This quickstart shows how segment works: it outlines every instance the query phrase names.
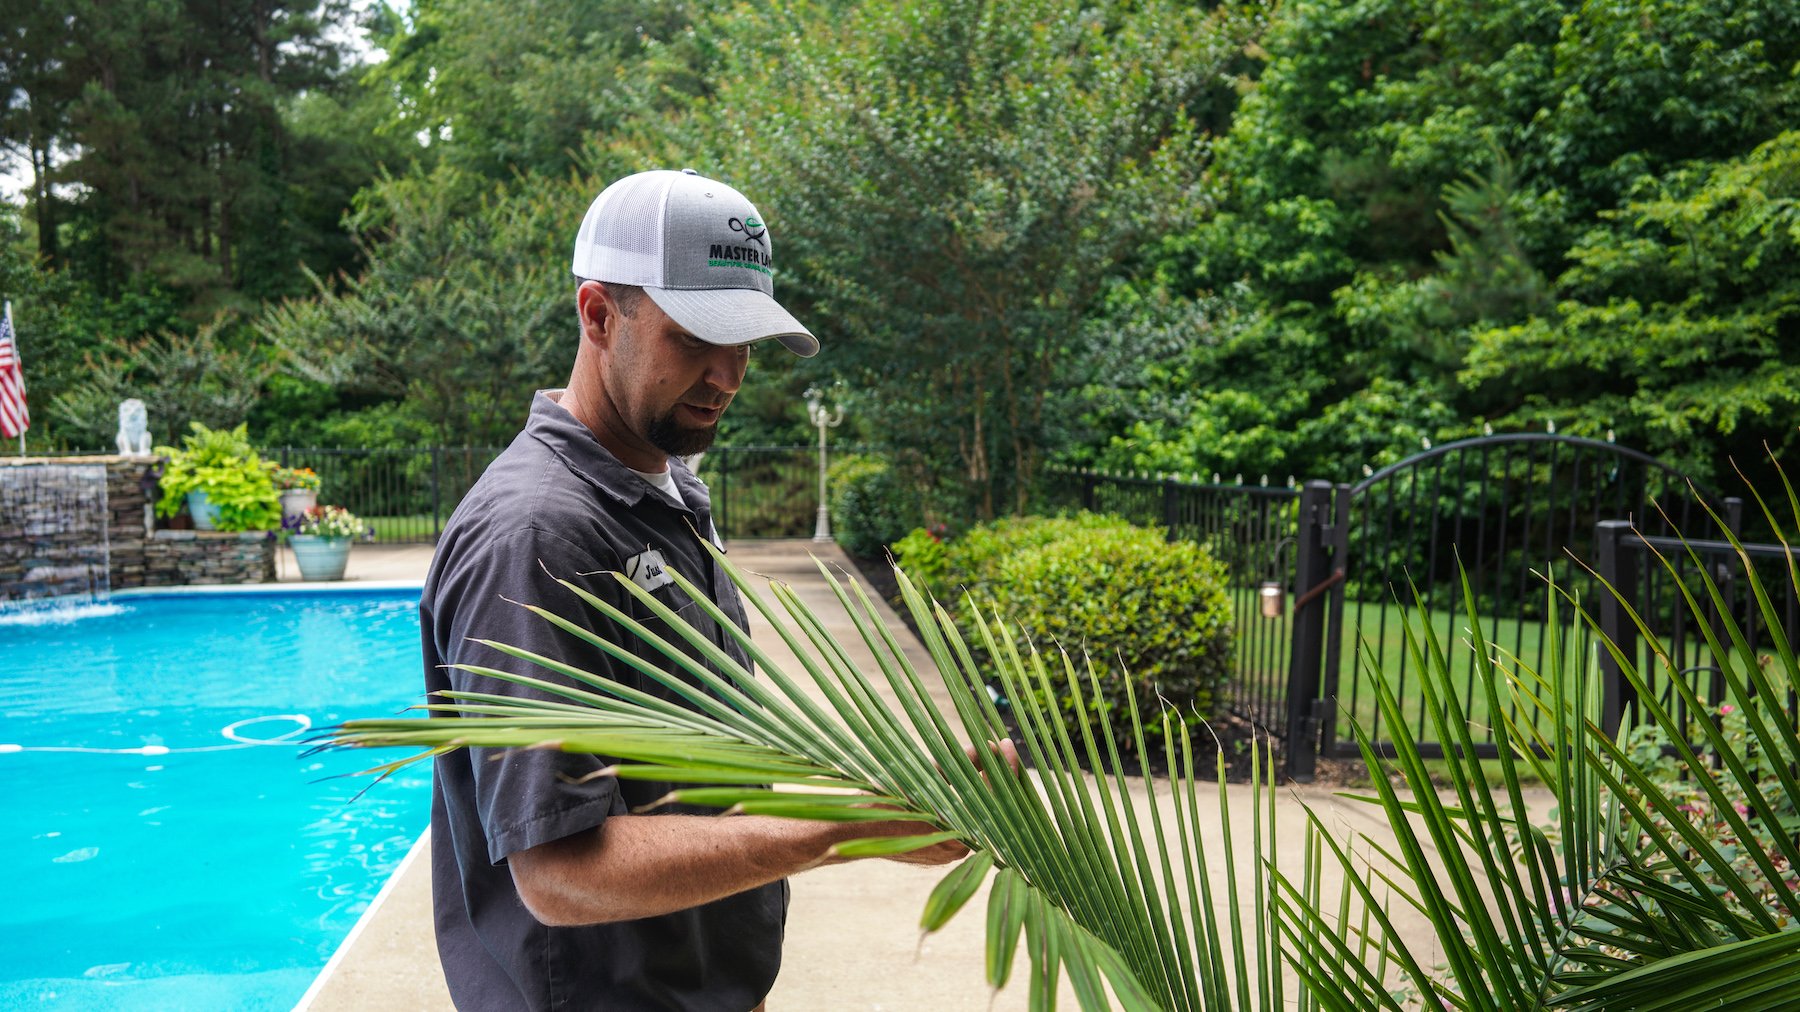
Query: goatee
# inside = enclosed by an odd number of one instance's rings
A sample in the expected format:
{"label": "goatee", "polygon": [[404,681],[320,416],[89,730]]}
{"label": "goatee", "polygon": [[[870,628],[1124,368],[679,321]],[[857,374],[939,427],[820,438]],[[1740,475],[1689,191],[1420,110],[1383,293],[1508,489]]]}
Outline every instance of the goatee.
{"label": "goatee", "polygon": [[688,456],[705,451],[713,444],[717,435],[717,423],[703,428],[682,428],[675,423],[673,411],[652,422],[646,435],[651,444],[671,456]]}

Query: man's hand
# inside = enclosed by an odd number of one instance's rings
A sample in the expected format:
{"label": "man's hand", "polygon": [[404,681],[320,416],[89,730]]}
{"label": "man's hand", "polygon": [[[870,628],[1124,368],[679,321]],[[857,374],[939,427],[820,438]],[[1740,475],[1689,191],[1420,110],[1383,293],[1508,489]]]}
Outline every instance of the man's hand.
{"label": "man's hand", "polygon": [[[887,859],[902,863],[930,866],[946,864],[961,860],[969,854],[969,848],[960,841],[952,840],[902,854],[892,855]],[[869,835],[893,836],[924,835],[937,831],[937,827],[917,822],[878,823],[880,830]],[[987,742],[987,753],[1002,758],[1012,774],[1017,775],[1022,768],[1015,744],[1009,739]],[[986,781],[988,774],[983,753],[974,746],[965,746],[965,753]]]}
{"label": "man's hand", "polygon": [[[986,743],[988,752],[1005,760],[1011,772],[1017,776],[1021,770],[1021,761],[1014,743],[1009,737],[998,741],[990,741]],[[965,752],[977,769],[983,771],[983,779],[986,780],[986,768],[981,755],[975,746],[965,746]]]}

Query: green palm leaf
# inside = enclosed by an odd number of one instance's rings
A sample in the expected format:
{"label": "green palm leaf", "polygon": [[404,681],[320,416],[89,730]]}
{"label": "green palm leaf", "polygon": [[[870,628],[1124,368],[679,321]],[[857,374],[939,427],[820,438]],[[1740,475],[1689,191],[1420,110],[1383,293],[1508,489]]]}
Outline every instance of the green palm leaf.
{"label": "green palm leaf", "polygon": [[[557,702],[464,692],[430,704],[431,717],[352,721],[335,732],[336,745],[405,746],[431,754],[462,746],[558,748],[617,757],[607,775],[686,782],[661,800],[784,817],[841,820],[909,818],[936,826],[941,832],[853,841],[835,849],[844,856],[881,856],[959,838],[976,852],[933,891],[921,918],[926,931],[941,928],[988,885],[989,981],[996,989],[1010,982],[1020,940],[1028,961],[1027,990],[1032,1008],[1052,1008],[1061,979],[1085,1009],[1276,1008],[1281,994],[1279,960],[1270,947],[1286,931],[1280,910],[1238,884],[1239,873],[1261,880],[1264,843],[1275,839],[1274,806],[1255,806],[1255,854],[1207,853],[1193,742],[1177,720],[1164,722],[1168,761],[1180,773],[1165,787],[1120,773],[1122,744],[1092,718],[1072,738],[1060,716],[1020,703],[1021,745],[1033,775],[984,775],[964,750],[965,743],[998,739],[1006,728],[985,687],[996,677],[1013,700],[1033,700],[1027,684],[1067,686],[1088,714],[1102,706],[1101,669],[1062,653],[1022,652],[1003,618],[971,613],[971,624],[996,666],[979,670],[953,616],[900,575],[903,600],[921,631],[935,671],[919,672],[858,585],[820,569],[875,665],[864,672],[812,611],[782,584],[760,590],[721,553],[714,554],[751,606],[759,610],[798,660],[799,671],[786,671],[678,573],[676,583],[745,647],[764,677],[757,679],[653,597],[623,579],[620,585],[673,630],[665,640],[600,598],[584,594],[585,602],[652,646],[668,661],[666,670],[558,615],[532,610],[686,700],[684,707],[574,666],[495,644],[497,649],[562,676],[564,682],[483,668],[470,671],[554,693]],[[1228,885],[1218,896],[1208,869],[1224,864]],[[1130,744],[1144,755],[1146,737],[1139,725]],[[1256,931],[1247,934],[1243,915],[1253,902]],[[1220,755],[1218,805],[1228,805]],[[775,793],[750,787],[768,783],[792,787]]]}
{"label": "green palm leaf", "polygon": [[[660,802],[820,820],[916,819],[936,831],[840,844],[842,856],[884,856],[957,838],[975,852],[930,894],[920,924],[937,931],[987,886],[987,978],[995,989],[1009,984],[1023,950],[1029,1006],[1053,1008],[1060,981],[1088,1009],[1637,1009],[1790,1007],[1800,993],[1800,906],[1791,877],[1800,857],[1792,826],[1800,809],[1800,734],[1785,699],[1799,672],[1769,589],[1749,564],[1745,579],[1775,653],[1759,657],[1705,570],[1687,608],[1717,607],[1719,628],[1699,623],[1733,703],[1748,714],[1742,742],[1680,716],[1716,705],[1665,669],[1641,665],[1614,645],[1563,587],[1547,587],[1547,668],[1541,671],[1487,643],[1472,604],[1462,643],[1440,642],[1415,589],[1403,644],[1422,681],[1424,727],[1411,727],[1379,666],[1370,665],[1383,725],[1394,733],[1390,760],[1357,728],[1384,831],[1342,840],[1310,809],[1299,831],[1304,858],[1294,871],[1279,866],[1273,768],[1257,743],[1248,840],[1233,836],[1234,809],[1218,748],[1216,802],[1199,785],[1200,746],[1180,721],[1164,718],[1166,783],[1121,773],[1121,751],[1147,752],[1141,723],[1123,743],[1098,719],[1105,669],[1061,651],[1022,645],[1004,618],[968,605],[963,624],[899,573],[900,592],[932,663],[918,671],[860,587],[819,567],[872,663],[863,663],[789,587],[754,583],[719,552],[714,556],[796,659],[785,669],[677,572],[675,582],[749,653],[761,680],[629,580],[620,585],[673,630],[665,640],[592,594],[585,602],[655,648],[667,664],[654,664],[551,613],[532,609],[687,702],[684,706],[569,665],[497,645],[563,680],[470,668],[554,694],[551,701],[462,692],[430,704],[431,718],[352,721],[334,733],[339,746],[406,746],[416,753],[381,770],[468,745],[559,748],[616,757],[605,775],[665,780],[680,785]],[[1599,680],[1591,657],[1576,656],[1561,618],[1570,609],[1617,662],[1640,699],[1637,721],[1668,739],[1676,766],[1737,841],[1765,840],[1752,854],[1689,822],[1669,780],[1648,774],[1600,724]],[[984,775],[963,747],[1001,737],[1005,726],[986,689],[993,680],[1014,703],[1026,776]],[[1478,760],[1471,712],[1495,714],[1499,759]],[[1451,655],[1472,651],[1481,700],[1459,699]],[[1447,748],[1435,782],[1418,743],[1426,730]],[[1074,698],[1076,731],[1034,699]],[[1626,614],[1654,644],[1651,622],[1626,607]],[[1216,803],[1224,842],[1204,826]],[[992,660],[978,667],[964,629]]]}
{"label": "green palm leaf", "polygon": [[[1793,772],[1800,757],[1789,693],[1797,669],[1769,590],[1741,545],[1730,535],[1774,656],[1758,656],[1706,565],[1694,565],[1700,589],[1690,590],[1672,558],[1657,556],[1694,616],[1725,686],[1725,698],[1707,701],[1680,676],[1648,619],[1620,600],[1657,661],[1645,666],[1610,642],[1574,596],[1555,584],[1547,587],[1547,670],[1539,672],[1487,644],[1472,606],[1464,631],[1488,714],[1499,715],[1502,746],[1497,761],[1478,760],[1466,702],[1457,698],[1445,646],[1437,640],[1416,588],[1404,635],[1411,665],[1422,674],[1423,712],[1448,756],[1436,781],[1383,673],[1371,663],[1383,725],[1393,732],[1394,759],[1384,759],[1359,728],[1356,739],[1371,769],[1399,774],[1373,776],[1375,794],[1362,799],[1383,807],[1394,844],[1368,838],[1367,860],[1324,838],[1422,1005],[1433,1008],[1622,1010],[1792,1007],[1800,990],[1800,908],[1793,878],[1800,861],[1793,829],[1800,799]],[[1284,951],[1304,982],[1334,1008],[1392,1008],[1392,982],[1347,964],[1350,937],[1311,913],[1307,886],[1276,873],[1277,901],[1290,917]],[[1651,774],[1602,726],[1595,662],[1568,651],[1559,614],[1570,607],[1637,693],[1639,725],[1666,739],[1679,778]],[[1397,932],[1384,905],[1357,870],[1398,884],[1430,919],[1436,957]],[[1746,713],[1747,735],[1736,740],[1708,717],[1727,701]],[[1554,813],[1532,809],[1522,775],[1528,771],[1546,786]],[[1474,599],[1465,573],[1464,601]]]}

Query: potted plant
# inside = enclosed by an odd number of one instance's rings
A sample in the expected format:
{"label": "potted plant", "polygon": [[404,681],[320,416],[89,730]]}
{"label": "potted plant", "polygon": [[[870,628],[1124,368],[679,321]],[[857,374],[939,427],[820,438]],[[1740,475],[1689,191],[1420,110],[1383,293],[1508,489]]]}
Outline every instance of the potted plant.
{"label": "potted plant", "polygon": [[181,448],[157,447],[155,452],[167,459],[160,481],[161,495],[155,508],[158,516],[173,517],[186,507],[197,529],[228,531],[272,530],[280,524],[280,513],[276,491],[268,467],[251,446],[245,424],[230,430],[215,430],[195,421]]}
{"label": "potted plant", "polygon": [[290,533],[290,544],[302,578],[309,582],[337,580],[343,577],[353,539],[369,534],[369,528],[358,518],[344,507],[332,505],[307,508],[291,523],[283,523]]}
{"label": "potted plant", "polygon": [[271,463],[270,467],[273,484],[277,490],[281,509],[281,522],[284,528],[290,527],[301,514],[317,505],[317,495],[322,481],[312,468],[290,468]]}

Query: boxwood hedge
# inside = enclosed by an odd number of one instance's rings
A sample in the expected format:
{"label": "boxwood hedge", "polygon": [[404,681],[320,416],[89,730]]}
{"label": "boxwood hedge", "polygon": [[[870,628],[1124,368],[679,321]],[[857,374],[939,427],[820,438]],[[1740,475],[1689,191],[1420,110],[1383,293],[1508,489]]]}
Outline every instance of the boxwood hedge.
{"label": "boxwood hedge", "polygon": [[[1072,516],[1013,518],[978,526],[952,541],[927,545],[925,532],[917,532],[899,547],[901,565],[923,561],[936,578],[928,581],[942,600],[959,599],[965,589],[980,605],[995,605],[1043,650],[1067,649],[1078,662],[1090,656],[1100,677],[1108,718],[1125,743],[1131,740],[1125,678],[1129,676],[1148,737],[1160,740],[1160,714],[1165,706],[1175,708],[1186,722],[1211,715],[1229,670],[1234,635],[1223,566],[1204,549],[1187,541],[1169,541],[1161,529],[1137,527],[1116,518],[1083,513]],[[1072,719],[1075,705],[1065,687],[1057,692],[1057,709]]]}

